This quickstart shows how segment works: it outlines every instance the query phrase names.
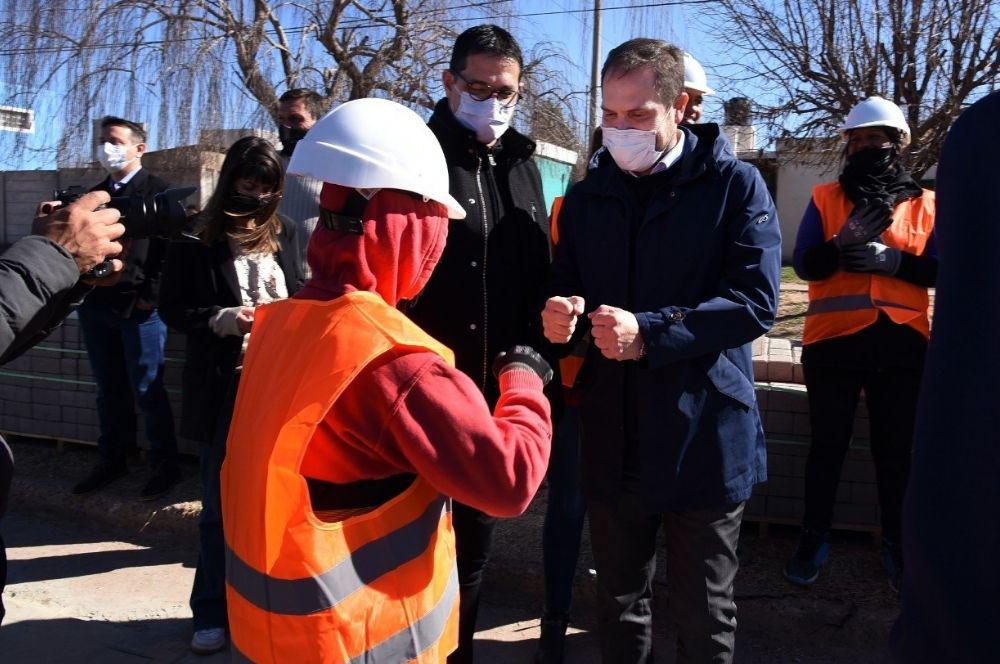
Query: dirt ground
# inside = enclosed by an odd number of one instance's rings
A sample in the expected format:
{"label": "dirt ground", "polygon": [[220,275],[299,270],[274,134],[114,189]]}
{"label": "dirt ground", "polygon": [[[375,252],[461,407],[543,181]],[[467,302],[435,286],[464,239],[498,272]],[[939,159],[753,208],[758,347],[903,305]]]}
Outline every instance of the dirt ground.
{"label": "dirt ground", "polygon": [[767,336],[772,337],[790,339],[797,342],[801,340],[805,314],[808,304],[807,283],[796,276],[792,268],[786,266],[782,271],[781,289],[778,312],[774,326]]}

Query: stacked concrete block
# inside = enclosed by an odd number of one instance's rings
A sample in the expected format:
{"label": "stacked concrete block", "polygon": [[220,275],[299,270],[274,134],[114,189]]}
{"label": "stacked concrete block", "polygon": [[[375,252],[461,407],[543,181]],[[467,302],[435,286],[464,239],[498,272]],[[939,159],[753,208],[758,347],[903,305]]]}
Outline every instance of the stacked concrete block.
{"label": "stacked concrete block", "polygon": [[[79,336],[79,324],[73,314],[65,323],[46,339],[20,357],[0,368],[0,431],[16,434],[92,444],[96,444],[99,434],[96,406],[96,390],[89,361]],[[164,377],[176,419],[181,415],[180,390],[184,341],[181,335],[169,334],[167,344],[167,360]],[[147,448],[140,415],[136,421],[137,438],[142,448]],[[198,447],[187,441],[179,440],[181,451],[195,453]]]}
{"label": "stacked concrete block", "polygon": [[[801,367],[801,344],[787,340],[762,338],[752,344],[757,396],[768,447],[768,482],[758,486],[746,509],[747,519],[773,523],[799,523],[804,507],[804,473],[810,438],[809,404]],[[856,414],[853,440],[843,467],[834,516],[836,528],[871,529],[878,525],[877,491],[868,443],[869,433],[867,412],[863,395]]]}

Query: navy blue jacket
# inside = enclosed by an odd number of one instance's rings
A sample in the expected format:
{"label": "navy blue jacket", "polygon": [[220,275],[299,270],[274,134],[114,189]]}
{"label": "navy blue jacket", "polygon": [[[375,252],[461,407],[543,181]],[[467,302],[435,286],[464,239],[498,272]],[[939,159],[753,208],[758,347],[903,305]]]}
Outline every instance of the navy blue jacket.
{"label": "navy blue jacket", "polygon": [[906,664],[997,661],[1000,650],[1000,631],[997,627],[997,595],[1000,590],[1000,567],[996,558],[1000,547],[1000,400],[996,377],[1000,370],[1000,263],[995,259],[1000,242],[1000,169],[996,168],[1000,145],[1000,93],[993,93],[963,112],[950,131],[942,151],[937,174],[935,227],[940,265],[933,326],[919,405],[910,479],[904,509],[903,539],[905,567],[902,589],[902,613],[891,635],[894,660]]}
{"label": "navy blue jacket", "polygon": [[[637,421],[627,426],[638,433],[642,496],[648,512],[717,507],[748,499],[754,485],[766,479],[765,441],[754,391],[750,343],[771,328],[777,308],[780,274],[780,230],[773,202],[757,169],[729,155],[716,124],[705,124],[685,129],[686,146],[678,168],[649,202],[636,239],[632,300],[648,354],[636,367]],[[588,313],[603,304],[628,309],[631,244],[630,220],[638,214],[624,179],[632,176],[622,172],[604,150],[595,157],[585,178],[568,192],[560,217],[561,238],[556,250],[549,290],[551,294],[584,296]],[[582,486],[590,499],[613,502],[619,493],[625,443],[625,363],[606,359],[592,345],[582,371]],[[583,316],[577,336],[588,327]]]}

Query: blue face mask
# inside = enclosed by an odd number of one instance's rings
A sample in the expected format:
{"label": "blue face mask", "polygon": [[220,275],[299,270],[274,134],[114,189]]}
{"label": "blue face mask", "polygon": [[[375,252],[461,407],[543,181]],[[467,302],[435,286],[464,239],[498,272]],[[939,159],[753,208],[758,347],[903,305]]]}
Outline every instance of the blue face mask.
{"label": "blue face mask", "polygon": [[498,139],[508,128],[516,105],[506,107],[494,97],[479,101],[464,91],[460,93],[459,107],[455,114],[456,119],[464,126],[476,133],[477,138],[480,142],[488,144]]}

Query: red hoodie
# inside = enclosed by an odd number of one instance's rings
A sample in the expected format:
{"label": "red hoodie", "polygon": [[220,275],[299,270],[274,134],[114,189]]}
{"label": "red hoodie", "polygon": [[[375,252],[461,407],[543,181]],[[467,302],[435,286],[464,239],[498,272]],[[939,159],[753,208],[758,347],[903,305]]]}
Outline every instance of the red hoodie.
{"label": "red hoodie", "polygon": [[[540,378],[530,370],[505,371],[500,382],[502,394],[492,415],[475,382],[433,353],[401,350],[388,353],[370,364],[345,390],[314,435],[300,469],[304,476],[337,484],[407,473],[418,473],[444,494],[494,516],[512,516],[524,512],[538,488],[547,468],[552,430],[549,405]],[[327,301],[357,289],[378,293],[390,306],[415,297],[426,283],[444,248],[449,224],[443,205],[394,190],[379,190],[365,206],[365,235],[352,235],[316,226],[306,252],[313,276],[294,297]],[[341,211],[350,190],[326,183],[320,200],[323,209]]]}

